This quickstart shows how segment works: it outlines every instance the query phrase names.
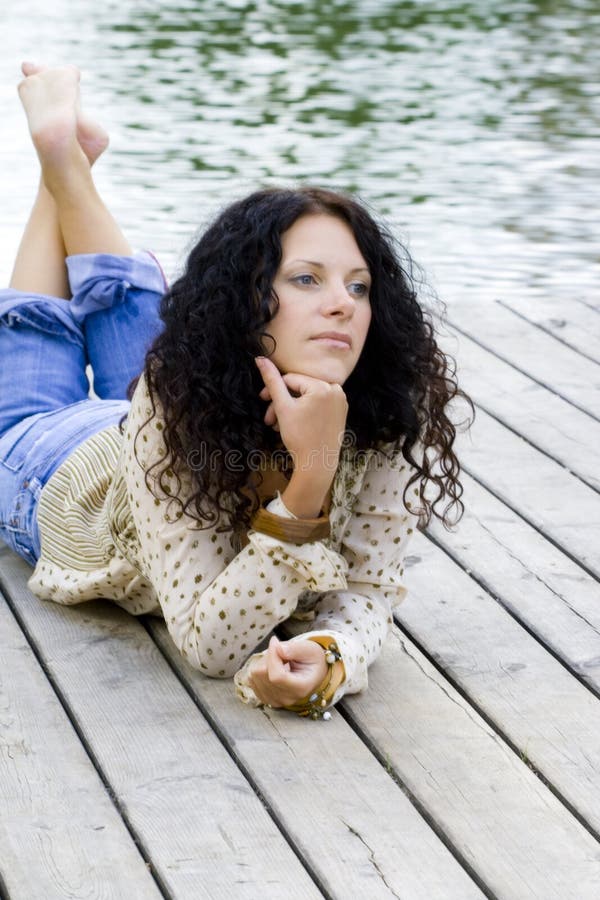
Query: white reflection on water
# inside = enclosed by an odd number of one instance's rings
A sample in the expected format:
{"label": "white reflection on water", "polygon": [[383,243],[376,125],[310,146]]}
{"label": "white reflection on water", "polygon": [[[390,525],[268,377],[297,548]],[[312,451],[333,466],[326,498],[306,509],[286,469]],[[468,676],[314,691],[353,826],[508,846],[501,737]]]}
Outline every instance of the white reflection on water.
{"label": "white reflection on water", "polygon": [[600,118],[597,53],[600,25],[595,0],[572,2],[393,2],[384,0],[292,3],[287,0],[224,2],[93,2],[89,0],[32,0],[0,11],[3,52],[0,63],[3,128],[0,233],[3,245],[2,274],[5,281],[34,186],[35,164],[14,90],[20,58],[75,61],[86,70],[85,96],[113,132],[112,150],[99,168],[99,182],[117,216],[135,242],[155,248],[172,273],[195,230],[222,204],[260,185],[306,180],[356,191],[389,219],[399,235],[404,236],[443,298],[552,297],[591,296],[598,279],[598,138]]}

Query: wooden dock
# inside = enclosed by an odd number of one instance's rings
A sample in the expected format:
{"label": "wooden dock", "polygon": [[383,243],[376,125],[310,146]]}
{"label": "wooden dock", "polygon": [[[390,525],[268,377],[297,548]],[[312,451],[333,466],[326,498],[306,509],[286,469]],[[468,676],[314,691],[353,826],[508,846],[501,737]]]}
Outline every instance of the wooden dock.
{"label": "wooden dock", "polygon": [[313,723],[282,712],[246,709],[235,699],[230,682],[211,681],[191,670],[173,649],[161,621],[139,621],[100,601],[69,609],[36,600],[27,589],[28,566],[5,549],[0,552],[0,898],[31,900],[70,898],[276,900],[297,898],[453,900],[487,897],[514,900],[599,900],[600,880],[600,308],[574,299],[568,309],[539,305],[533,310],[512,300],[484,306],[454,305],[448,311],[445,345],[457,355],[464,385],[477,403],[477,422],[463,439],[467,514],[454,534],[436,526],[414,540],[408,562],[410,592],[365,693],[343,701],[328,722]]}

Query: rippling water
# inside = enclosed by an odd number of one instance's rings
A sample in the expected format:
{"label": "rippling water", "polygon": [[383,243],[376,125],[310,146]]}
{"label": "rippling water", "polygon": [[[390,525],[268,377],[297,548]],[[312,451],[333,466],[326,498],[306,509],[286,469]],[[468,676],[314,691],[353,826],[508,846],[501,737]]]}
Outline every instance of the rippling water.
{"label": "rippling water", "polygon": [[541,296],[560,299],[592,295],[599,273],[598,225],[600,104],[599,83],[600,12],[596,0],[542,2],[349,0],[186,2],[59,0],[9,0],[0,13],[3,53],[0,62],[3,131],[0,230],[3,243],[2,274],[5,281],[33,191],[36,166],[14,89],[20,58],[76,62],[85,70],[84,97],[113,133],[111,151],[97,169],[101,188],[133,242],[155,248],[173,274],[195,230],[225,203],[260,185],[306,180],[356,192],[384,215],[410,248],[443,299]]}

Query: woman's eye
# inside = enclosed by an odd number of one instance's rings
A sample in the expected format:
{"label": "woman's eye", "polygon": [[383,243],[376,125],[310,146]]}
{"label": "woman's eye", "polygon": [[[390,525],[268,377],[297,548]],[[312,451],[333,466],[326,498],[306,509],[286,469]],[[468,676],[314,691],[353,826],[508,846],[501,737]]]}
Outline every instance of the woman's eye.
{"label": "woman's eye", "polygon": [[363,283],[356,282],[349,285],[349,291],[357,296],[363,297],[369,295],[369,289],[367,285]]}
{"label": "woman's eye", "polygon": [[309,285],[315,282],[314,276],[310,274],[300,274],[302,275],[295,276],[292,280],[297,283],[303,285]]}

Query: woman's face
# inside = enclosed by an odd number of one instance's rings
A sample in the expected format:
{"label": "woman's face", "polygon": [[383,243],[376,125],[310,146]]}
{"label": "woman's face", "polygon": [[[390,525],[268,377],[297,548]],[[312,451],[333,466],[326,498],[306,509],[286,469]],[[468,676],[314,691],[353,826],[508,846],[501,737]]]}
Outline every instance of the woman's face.
{"label": "woman's face", "polygon": [[323,213],[302,216],[282,236],[282,260],[273,284],[280,308],[264,330],[276,340],[276,350],[270,357],[283,374],[290,372],[305,374],[328,382],[343,385],[357,364],[366,339],[371,317],[369,294],[371,281],[369,271],[349,226],[339,218]]}

